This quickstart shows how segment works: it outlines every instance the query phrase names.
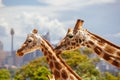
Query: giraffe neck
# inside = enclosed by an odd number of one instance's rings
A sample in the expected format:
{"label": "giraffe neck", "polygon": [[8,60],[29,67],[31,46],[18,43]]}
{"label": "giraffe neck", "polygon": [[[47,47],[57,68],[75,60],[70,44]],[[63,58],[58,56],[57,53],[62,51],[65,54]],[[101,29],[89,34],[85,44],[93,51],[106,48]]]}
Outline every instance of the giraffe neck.
{"label": "giraffe neck", "polygon": [[56,56],[56,55],[54,51],[53,52],[53,47],[45,40],[43,40],[41,44],[42,48],[41,50],[44,54],[44,55],[46,58],[51,69],[51,70],[53,73],[55,77],[55,80],[82,80],[68,65],[60,58],[62,57]]}
{"label": "giraffe neck", "polygon": [[105,60],[109,63],[119,68],[120,68],[120,47],[115,45],[104,39],[100,37],[99,36],[92,33],[88,31],[85,32],[86,36],[85,35],[86,39],[83,44],[84,45],[92,49],[93,51],[94,49],[94,51],[97,55]]}
{"label": "giraffe neck", "polygon": [[53,73],[52,76],[47,75],[48,79],[49,80],[55,80]]}

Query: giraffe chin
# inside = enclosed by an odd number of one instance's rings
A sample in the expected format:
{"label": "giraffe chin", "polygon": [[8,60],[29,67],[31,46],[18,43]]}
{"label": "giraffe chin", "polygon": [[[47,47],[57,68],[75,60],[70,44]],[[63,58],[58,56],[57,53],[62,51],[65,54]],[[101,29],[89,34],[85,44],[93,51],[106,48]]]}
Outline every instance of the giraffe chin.
{"label": "giraffe chin", "polygon": [[21,52],[17,52],[16,55],[19,56],[23,56],[25,54]]}

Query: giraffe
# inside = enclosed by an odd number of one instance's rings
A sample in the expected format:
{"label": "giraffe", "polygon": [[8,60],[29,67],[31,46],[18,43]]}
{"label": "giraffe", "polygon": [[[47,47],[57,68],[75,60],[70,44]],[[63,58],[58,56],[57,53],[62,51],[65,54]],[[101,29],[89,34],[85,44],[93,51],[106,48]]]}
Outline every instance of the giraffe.
{"label": "giraffe", "polygon": [[30,35],[29,33],[26,40],[21,47],[17,50],[16,55],[21,56],[25,55],[26,54],[34,51],[38,49],[41,50],[46,58],[47,61],[52,72],[54,74],[55,80],[82,80],[82,78],[77,75],[63,60],[59,55],[58,57],[54,51],[54,49],[48,41],[43,38],[38,34],[38,30],[37,29],[33,29],[32,33]]}
{"label": "giraffe", "polygon": [[97,35],[92,33],[89,31],[83,28],[82,27],[84,21],[79,19],[78,20],[74,28],[75,29],[68,29],[68,31],[66,35],[58,44],[54,50],[57,54],[57,51],[72,50],[77,49],[83,46],[85,46],[92,49],[97,55],[106,61],[114,66],[118,67],[119,69],[120,67],[120,47],[116,45],[101,37]]}

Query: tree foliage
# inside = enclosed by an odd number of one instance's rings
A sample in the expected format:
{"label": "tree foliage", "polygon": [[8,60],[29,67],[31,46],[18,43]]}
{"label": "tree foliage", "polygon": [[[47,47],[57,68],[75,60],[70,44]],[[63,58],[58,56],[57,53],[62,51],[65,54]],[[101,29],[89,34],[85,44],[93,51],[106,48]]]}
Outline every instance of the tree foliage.
{"label": "tree foliage", "polygon": [[108,80],[117,80],[119,79],[108,72],[105,72],[105,78]]}
{"label": "tree foliage", "polygon": [[46,67],[39,67],[35,73],[34,72],[34,76],[33,80],[47,80],[49,79],[45,76],[51,75],[51,74]]}
{"label": "tree foliage", "polygon": [[47,75],[50,75],[50,71],[48,69],[48,65],[44,57],[41,57],[37,59],[30,62],[26,65],[22,66],[22,68],[21,68],[17,71],[15,76],[15,80],[25,80],[30,78],[32,80],[47,80]]}
{"label": "tree foliage", "polygon": [[72,70],[73,68],[75,72],[76,71],[78,74],[79,75],[85,79],[88,80],[86,79],[90,77],[94,78],[94,76],[99,76],[100,74],[100,72],[96,69],[94,63],[93,65],[93,60],[89,59],[86,55],[82,54],[80,54],[80,50],[75,50],[73,51],[65,51],[62,55],[62,56],[66,61],[67,64],[71,66]]}
{"label": "tree foliage", "polygon": [[83,53],[89,56],[91,54],[95,52],[91,49],[86,47],[85,47],[84,46]]}
{"label": "tree foliage", "polygon": [[10,76],[11,76],[9,71],[6,69],[0,69],[0,80],[10,80]]}

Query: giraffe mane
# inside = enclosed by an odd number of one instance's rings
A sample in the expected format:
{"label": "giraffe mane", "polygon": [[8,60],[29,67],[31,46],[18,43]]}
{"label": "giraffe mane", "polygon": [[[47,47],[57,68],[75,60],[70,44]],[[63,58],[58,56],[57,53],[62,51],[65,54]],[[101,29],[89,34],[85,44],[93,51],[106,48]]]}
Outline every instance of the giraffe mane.
{"label": "giraffe mane", "polygon": [[42,37],[45,42],[50,46],[53,51],[54,51],[53,48],[53,47],[46,39]]}
{"label": "giraffe mane", "polygon": [[105,39],[97,35],[92,33],[89,31],[87,31],[88,33],[96,37],[97,38],[98,38],[107,43],[111,45],[112,46],[116,47],[116,48],[120,49],[120,46],[118,46]]}

